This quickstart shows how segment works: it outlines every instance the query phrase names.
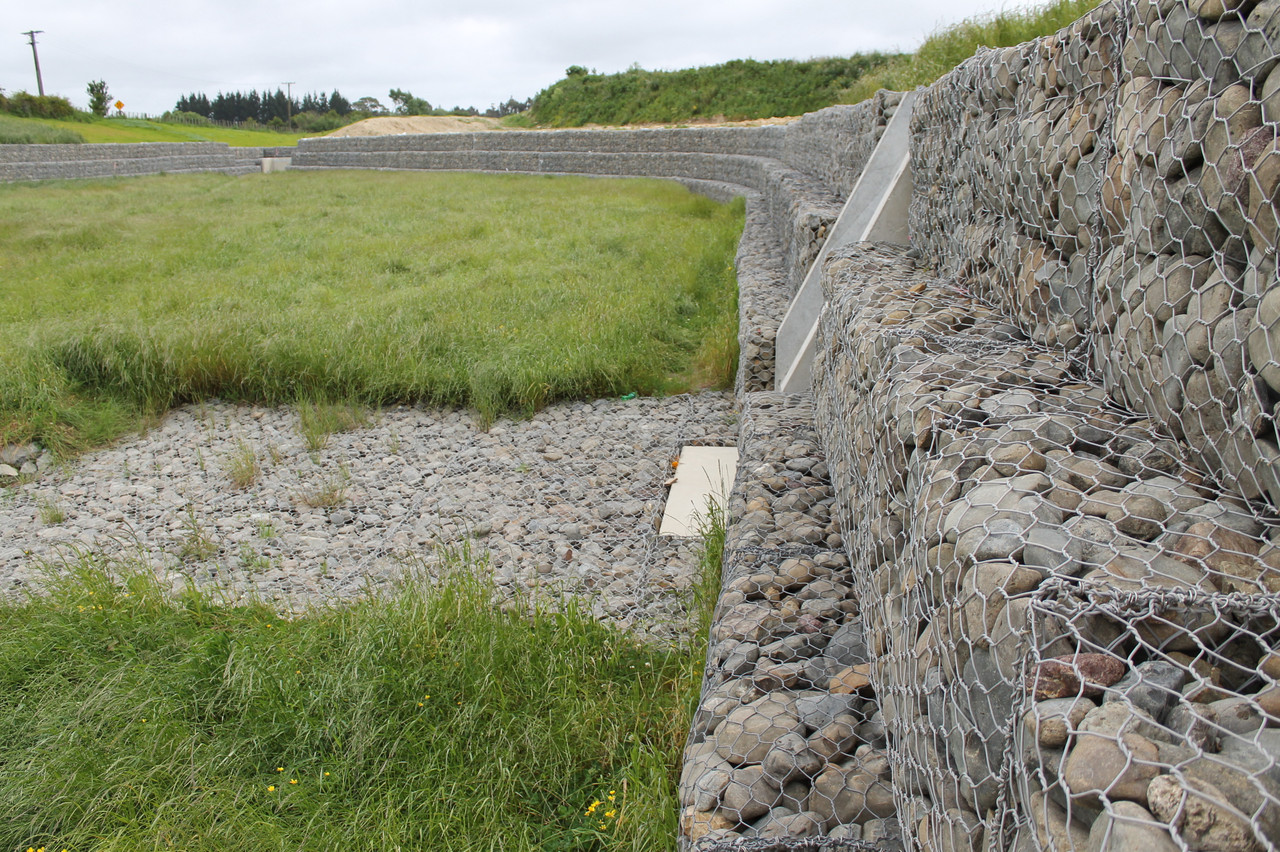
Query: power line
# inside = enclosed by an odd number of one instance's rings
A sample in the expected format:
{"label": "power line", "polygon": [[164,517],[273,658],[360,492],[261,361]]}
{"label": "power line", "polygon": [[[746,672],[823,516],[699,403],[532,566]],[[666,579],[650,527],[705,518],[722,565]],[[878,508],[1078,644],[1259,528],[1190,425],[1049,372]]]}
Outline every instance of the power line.
{"label": "power line", "polygon": [[36,35],[45,32],[41,31],[33,30],[22,33],[29,37],[29,43],[32,50],[37,80],[39,97],[44,97],[44,92],[41,71],[38,56],[36,40]]}

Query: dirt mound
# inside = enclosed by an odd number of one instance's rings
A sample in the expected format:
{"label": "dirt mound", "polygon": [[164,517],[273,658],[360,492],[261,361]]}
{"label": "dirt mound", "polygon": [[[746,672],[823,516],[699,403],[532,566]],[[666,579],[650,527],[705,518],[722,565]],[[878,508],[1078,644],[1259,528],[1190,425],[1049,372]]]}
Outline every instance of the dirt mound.
{"label": "dirt mound", "polygon": [[498,119],[476,116],[386,116],[366,119],[339,129],[327,135],[337,137],[374,136],[404,134],[450,133],[485,131],[505,129]]}
{"label": "dirt mound", "polygon": [[[502,130],[509,129],[498,119],[479,116],[387,116],[370,118],[339,129],[327,135],[334,137],[373,136],[403,134],[451,133]],[[636,123],[620,128],[598,125],[587,125],[584,129],[626,129],[668,127],[742,126],[756,126],[788,123],[796,119],[792,117],[759,119],[743,121],[726,121],[722,116],[671,124]]]}

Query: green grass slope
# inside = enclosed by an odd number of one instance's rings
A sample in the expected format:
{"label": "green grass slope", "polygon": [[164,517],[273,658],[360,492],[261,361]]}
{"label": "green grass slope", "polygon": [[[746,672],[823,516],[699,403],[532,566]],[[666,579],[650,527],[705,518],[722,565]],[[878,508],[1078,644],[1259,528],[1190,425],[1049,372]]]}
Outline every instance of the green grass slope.
{"label": "green grass slope", "polygon": [[976,53],[977,49],[1013,46],[1054,32],[1070,24],[1099,5],[1100,0],[1058,0],[1047,5],[976,16],[942,28],[933,34],[913,53],[893,57],[856,81],[839,96],[840,103],[857,103],[873,95],[877,90],[906,91],[933,82]]}
{"label": "green grass slope", "polygon": [[680,758],[702,677],[709,620],[718,586],[723,529],[707,531],[701,573],[691,604],[690,640],[683,648],[655,648],[595,620],[571,603],[498,609],[492,603],[495,588],[484,563],[457,551],[443,579],[411,579],[393,596],[282,618],[267,605],[228,606],[193,590],[174,599],[148,575],[90,557],[79,557],[45,595],[0,607],[0,848],[114,852],[141,850],[525,850],[657,850],[674,848]]}
{"label": "green grass slope", "polygon": [[539,93],[532,102],[531,115],[541,125],[563,127],[593,124],[618,125],[647,122],[679,122],[697,118],[721,116],[731,120],[796,115],[834,104],[840,93],[888,58],[877,53],[844,58],[770,61],[738,60],[720,65],[674,71],[648,71],[636,68],[617,74],[594,74],[577,67],[569,69],[568,76]]}
{"label": "green grass slope", "polygon": [[234,147],[261,147],[293,145],[307,134],[165,123],[140,119],[88,118],[81,120],[60,120],[0,115],[0,144],[57,142],[118,143],[162,142],[224,142]]}

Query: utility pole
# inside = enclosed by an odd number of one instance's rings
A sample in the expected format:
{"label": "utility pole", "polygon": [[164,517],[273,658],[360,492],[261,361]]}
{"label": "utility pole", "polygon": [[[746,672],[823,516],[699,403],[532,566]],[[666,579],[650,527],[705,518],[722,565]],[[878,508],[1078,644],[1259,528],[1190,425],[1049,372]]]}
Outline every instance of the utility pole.
{"label": "utility pole", "polygon": [[44,97],[44,92],[39,61],[35,36],[44,32],[33,30],[22,33],[29,37],[36,71],[39,96]]}
{"label": "utility pole", "polygon": [[295,81],[288,81],[283,84],[288,88],[287,99],[287,106],[288,124],[292,128],[291,109],[292,105],[291,88]]}

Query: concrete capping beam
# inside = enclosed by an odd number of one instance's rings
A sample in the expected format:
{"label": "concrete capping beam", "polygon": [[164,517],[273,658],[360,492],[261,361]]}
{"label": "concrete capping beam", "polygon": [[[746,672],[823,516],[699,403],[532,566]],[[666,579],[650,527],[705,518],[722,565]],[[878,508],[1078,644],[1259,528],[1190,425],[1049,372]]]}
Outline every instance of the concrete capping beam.
{"label": "concrete capping beam", "polygon": [[908,242],[908,212],[912,187],[910,161],[910,122],[917,95],[916,91],[905,94],[846,202],[836,223],[791,303],[779,327],[776,340],[776,391],[788,393],[808,392],[810,385],[810,369],[815,350],[817,322],[823,303],[820,279],[823,265],[831,250],[850,244],[869,240],[902,243]]}

